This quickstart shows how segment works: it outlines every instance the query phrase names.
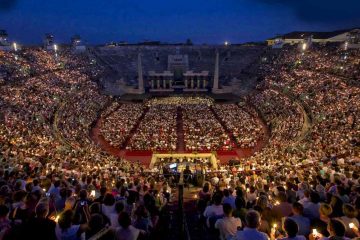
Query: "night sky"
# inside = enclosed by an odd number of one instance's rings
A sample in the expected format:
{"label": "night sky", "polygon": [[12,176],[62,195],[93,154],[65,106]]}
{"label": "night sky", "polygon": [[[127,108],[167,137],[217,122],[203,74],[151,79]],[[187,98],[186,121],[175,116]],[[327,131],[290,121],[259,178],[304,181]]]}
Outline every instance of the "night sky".
{"label": "night sky", "polygon": [[122,41],[135,42],[147,40],[158,40],[164,42],[184,42],[189,37],[195,44],[210,43],[222,43],[226,40],[233,43],[264,40],[277,34],[298,30],[325,31],[356,27],[360,27],[360,0],[344,0],[340,1],[330,0],[152,0],[11,0],[0,0],[0,29],[7,29],[10,41],[17,41],[23,44],[32,44],[39,43],[46,32],[54,33],[56,43],[68,42],[72,35],[79,34],[88,43],[95,44],[113,41]]}

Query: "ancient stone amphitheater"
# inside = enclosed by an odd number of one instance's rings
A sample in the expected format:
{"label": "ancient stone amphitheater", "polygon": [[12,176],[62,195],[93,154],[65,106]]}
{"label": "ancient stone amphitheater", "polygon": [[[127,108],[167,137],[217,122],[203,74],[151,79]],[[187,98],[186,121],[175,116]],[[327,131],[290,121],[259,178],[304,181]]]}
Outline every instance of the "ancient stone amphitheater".
{"label": "ancient stone amphitheater", "polygon": [[102,83],[106,91],[113,95],[118,95],[132,88],[125,88],[129,86],[137,87],[139,75],[139,54],[141,57],[141,67],[145,89],[151,88],[151,74],[158,74],[167,73],[174,81],[173,86],[177,82],[184,85],[184,77],[187,72],[194,73],[198,73],[205,72],[204,79],[206,79],[206,86],[210,91],[213,84],[216,66],[216,55],[219,54],[218,65],[218,72],[219,84],[224,87],[231,85],[234,91],[245,73],[250,70],[253,65],[257,64],[266,50],[265,46],[211,46],[205,45],[201,46],[173,46],[169,45],[151,46],[127,45],[129,46],[104,46],[92,48],[91,52],[98,62],[102,65],[107,68],[109,72],[108,76],[104,76]]}

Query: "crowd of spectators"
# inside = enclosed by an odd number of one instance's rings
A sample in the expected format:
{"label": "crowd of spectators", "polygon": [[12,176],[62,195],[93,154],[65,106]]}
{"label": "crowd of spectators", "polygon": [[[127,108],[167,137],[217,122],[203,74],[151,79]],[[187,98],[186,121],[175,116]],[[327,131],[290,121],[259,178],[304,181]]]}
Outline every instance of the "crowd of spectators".
{"label": "crowd of spectators", "polygon": [[144,110],[144,105],[139,103],[122,103],[121,106],[105,117],[101,127],[101,133],[110,144],[112,146],[118,147],[122,146],[137,122],[138,122]]}
{"label": "crowd of spectators", "polygon": [[139,237],[156,239],[159,234],[168,222],[167,206],[171,198],[171,189],[163,179],[154,178],[144,173],[140,167],[135,164],[128,164],[124,161],[120,163],[99,161],[96,165],[94,161],[83,166],[81,172],[73,171],[68,171],[65,163],[60,166],[34,166],[26,164],[22,167],[16,167],[9,169],[1,169],[0,174],[1,191],[0,196],[0,239],[92,239],[131,239],[135,239]]}
{"label": "crowd of spectators", "polygon": [[262,126],[260,122],[258,122],[259,119],[251,115],[245,111],[235,104],[217,104],[212,106],[216,113],[224,123],[226,127],[231,133],[234,137],[238,145],[242,148],[251,148],[256,146],[257,142],[263,139],[264,131]]}
{"label": "crowd of spectators", "polygon": [[169,96],[171,97],[157,98],[152,98],[146,101],[146,105],[150,106],[155,105],[174,105],[178,106],[189,105],[197,105],[202,104],[210,106],[214,104],[214,100],[213,99],[201,96]]}
{"label": "crowd of spectators", "polygon": [[236,166],[226,166],[223,172],[214,173],[208,173],[202,190],[195,195],[199,217],[199,222],[205,227],[208,238],[219,235],[221,239],[329,239],[351,239],[360,236],[359,231],[360,189],[359,180],[360,158],[345,162],[340,159],[331,159],[320,161],[304,161],[296,164],[284,161],[277,161],[264,163],[250,162]]}
{"label": "crowd of spectators", "polygon": [[271,130],[271,143],[275,145],[277,144],[281,144],[284,140],[287,141],[296,139],[301,133],[302,128],[304,123],[303,113],[298,105],[293,101],[287,97],[276,91],[272,89],[266,89],[260,93],[252,96],[252,102],[262,114],[262,116],[268,125]]}
{"label": "crowd of spectators", "polygon": [[[359,50],[345,50],[341,47],[313,45],[308,51],[302,52],[294,47],[287,47],[281,51],[277,58],[261,67],[266,80],[259,87],[260,93],[254,96],[255,100],[263,98],[264,94],[276,96],[270,103],[265,102],[258,108],[265,117],[282,107],[278,106],[272,110],[264,107],[284,98],[292,105],[292,111],[299,116],[301,104],[303,115],[304,111],[311,119],[310,130],[294,141],[290,141],[291,137],[276,141],[274,145],[258,154],[258,160],[271,159],[315,159],[319,160],[332,157],[347,158],[358,155],[356,150],[359,143],[359,119],[360,107],[359,103],[360,91],[356,81],[359,77]],[[300,129],[300,125],[292,125],[304,120],[301,116],[292,120],[289,126],[282,127],[281,131],[285,133],[292,129]],[[342,64],[344,68],[352,69],[351,74],[340,71],[335,71],[337,64]],[[270,125],[273,137],[277,128]],[[282,125],[276,118],[274,123]],[[343,56],[352,56],[344,59]],[[331,66],[334,71],[330,71]]]}
{"label": "crowd of spectators", "polygon": [[[192,151],[232,150],[237,145],[229,138],[233,135],[239,148],[251,148],[255,147],[258,141],[262,140],[264,133],[264,129],[257,116],[249,113],[235,104],[215,104],[210,98],[202,97],[175,97],[153,98],[147,100],[143,103],[125,103],[115,102],[102,113],[102,123],[100,127],[100,133],[110,145],[131,150],[140,150],[173,151],[177,149],[178,143],[178,125],[181,120],[183,124],[181,130],[184,134],[185,150]],[[128,143],[124,144],[127,139],[131,139]],[[134,129],[134,133],[130,132]],[[143,119],[140,117],[144,115]],[[139,123],[138,127],[135,126]]]}
{"label": "crowd of spectators", "polygon": [[[203,190],[197,195],[200,220],[206,227],[206,233],[219,235],[221,239],[358,239],[359,235],[360,186],[358,173],[360,169],[359,148],[359,90],[358,86],[360,57],[358,49],[346,51],[338,47],[336,51],[332,46],[314,46],[307,51],[300,53],[296,47],[284,47],[277,58],[261,67],[266,80],[259,85],[258,92],[246,99],[258,109],[259,114],[269,126],[271,133],[269,145],[260,152],[249,158],[247,163],[222,167],[223,172],[208,174]],[[309,132],[302,132],[305,121],[305,113],[311,120]]]}
{"label": "crowd of spectators", "polygon": [[234,147],[234,143],[233,143],[223,127],[210,110],[209,106],[201,104],[196,105],[186,105],[182,106],[182,111],[184,131],[184,138],[185,146],[186,150],[199,151],[222,150],[230,150]]}
{"label": "crowd of spectators", "polygon": [[[160,173],[150,173],[141,165],[111,156],[99,149],[89,138],[89,130],[99,116],[106,116],[102,132],[115,146],[124,141],[122,136],[116,136],[116,130],[127,134],[141,114],[146,114],[126,148],[130,150],[158,150],[175,151],[177,144],[177,119],[180,111],[182,117],[186,151],[231,150],[235,144],[216,117],[217,114],[234,136],[238,144],[248,146],[263,135],[253,116],[234,105],[214,105],[210,99],[170,97],[167,103],[159,99],[140,104],[112,105],[104,111],[111,99],[100,94],[97,86],[91,79],[100,71],[84,57],[75,56],[68,51],[54,53],[36,49],[25,49],[17,52],[0,53],[0,69],[3,80],[0,84],[0,239],[89,239],[97,235],[112,239],[158,238],[168,224],[167,205],[171,199],[171,189]],[[199,221],[206,227],[207,234],[216,233],[223,239],[343,239],[359,237],[360,186],[359,178],[360,91],[357,82],[359,78],[359,51],[314,45],[304,53],[295,48],[285,47],[276,58],[260,67],[266,79],[258,86],[258,91],[247,98],[270,128],[271,136],[268,146],[237,166],[222,165],[220,171],[203,173],[207,181],[201,191],[193,197],[198,200]],[[304,131],[305,115],[311,119],[308,130]],[[237,136],[249,138],[248,143]]]}
{"label": "crowd of spectators", "polygon": [[158,105],[154,105],[149,108],[135,133],[131,138],[130,142],[126,148],[130,150],[164,150],[171,151],[176,150],[177,142],[177,129],[176,127],[177,123],[176,118],[177,114],[177,107],[173,105],[164,105],[160,104]]}
{"label": "crowd of spectators", "polygon": [[[138,235],[147,236],[156,235],[160,228],[161,216],[170,197],[170,190],[162,179],[157,179],[156,184],[152,177],[145,174],[143,167],[136,163],[129,163],[124,158],[120,160],[105,153],[89,140],[89,129],[109,100],[109,98],[100,94],[96,85],[91,79],[99,72],[89,61],[65,51],[57,54],[40,50],[26,50],[13,53],[1,53],[1,60],[7,63],[1,65],[1,70],[12,69],[31,68],[31,74],[21,76],[15,71],[8,71],[0,87],[0,143],[0,157],[1,161],[0,176],[0,220],[0,239],[88,239],[97,234],[109,236],[105,239],[122,239],[128,235],[136,239]],[[60,69],[54,66],[63,65]]]}

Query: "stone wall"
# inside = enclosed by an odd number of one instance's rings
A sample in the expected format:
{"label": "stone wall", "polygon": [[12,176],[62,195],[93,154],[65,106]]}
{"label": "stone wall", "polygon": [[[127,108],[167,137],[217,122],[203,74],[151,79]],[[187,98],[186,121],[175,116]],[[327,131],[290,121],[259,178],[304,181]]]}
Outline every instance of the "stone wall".
{"label": "stone wall", "polygon": [[195,72],[209,71],[210,80],[214,74],[215,54],[218,49],[220,56],[220,82],[227,82],[234,78],[241,76],[241,71],[259,59],[260,55],[265,51],[266,47],[262,46],[165,46],[147,46],[130,45],[126,46],[121,46],[111,47],[105,46],[93,48],[93,51],[99,63],[110,66],[117,78],[122,78],[128,84],[132,85],[136,83],[137,75],[137,56],[140,51],[142,58],[142,63],[145,82],[149,71],[162,72],[168,70],[168,56],[177,54],[184,55],[188,55],[189,69]]}

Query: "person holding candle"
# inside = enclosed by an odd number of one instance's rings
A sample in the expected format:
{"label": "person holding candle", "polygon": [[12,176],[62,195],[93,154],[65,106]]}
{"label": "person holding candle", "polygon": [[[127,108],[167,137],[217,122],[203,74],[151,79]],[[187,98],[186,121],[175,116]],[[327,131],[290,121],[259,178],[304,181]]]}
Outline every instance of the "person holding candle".
{"label": "person holding candle", "polygon": [[330,234],[330,236],[321,238],[321,240],[350,240],[350,238],[345,237],[345,230],[346,232],[345,226],[342,221],[341,221],[337,219],[331,219],[329,223],[327,228]]}
{"label": "person holding candle", "polygon": [[291,204],[287,202],[287,198],[285,192],[280,191],[278,194],[279,203],[276,203],[272,210],[273,210],[274,214],[280,218],[284,217],[288,217],[292,212],[292,206]]}
{"label": "person holding candle", "polygon": [[276,238],[279,240],[306,240],[305,236],[301,235],[298,235],[299,228],[297,224],[294,220],[290,218],[286,218],[284,222],[283,227],[286,232],[286,237],[282,238]]}
{"label": "person holding candle", "polygon": [[332,209],[331,205],[324,203],[323,202],[320,206],[319,210],[320,218],[314,219],[311,222],[311,229],[315,229],[324,236],[329,236],[329,233],[327,229],[327,226],[330,220],[330,216],[333,210]]}
{"label": "person holding candle", "polygon": [[[343,222],[346,229],[345,237],[346,236],[352,238],[356,237],[356,234],[353,229],[356,228],[358,229],[359,227],[359,222],[357,218],[356,218],[358,214],[357,210],[350,204],[344,204],[343,206],[343,210],[344,216],[340,217],[340,220]],[[351,223],[353,227],[351,229],[350,225]]]}

